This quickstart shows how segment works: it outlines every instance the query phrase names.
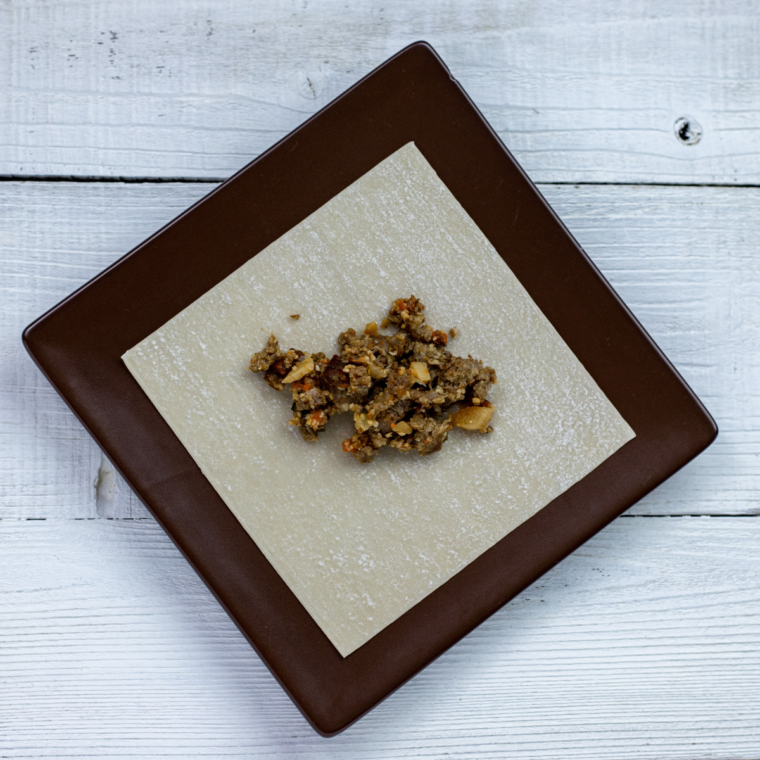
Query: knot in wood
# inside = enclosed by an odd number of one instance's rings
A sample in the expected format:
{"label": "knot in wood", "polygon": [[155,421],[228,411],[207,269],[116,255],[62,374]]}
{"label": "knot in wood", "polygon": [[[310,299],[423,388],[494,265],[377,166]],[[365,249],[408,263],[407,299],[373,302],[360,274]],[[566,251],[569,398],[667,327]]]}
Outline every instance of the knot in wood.
{"label": "knot in wood", "polygon": [[702,127],[696,120],[686,117],[679,117],[674,124],[674,129],[677,139],[685,145],[694,145],[698,143],[702,136]]}

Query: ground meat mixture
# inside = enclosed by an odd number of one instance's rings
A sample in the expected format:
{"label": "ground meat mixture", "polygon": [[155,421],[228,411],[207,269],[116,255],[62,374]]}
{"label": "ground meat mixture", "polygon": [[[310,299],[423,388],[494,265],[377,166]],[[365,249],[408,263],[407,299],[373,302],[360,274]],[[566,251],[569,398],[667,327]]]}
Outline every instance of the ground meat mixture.
{"label": "ground meat mixture", "polygon": [[[403,452],[414,450],[423,455],[439,451],[453,426],[489,434],[493,408],[486,397],[491,386],[497,382],[495,370],[470,357],[456,357],[446,349],[448,338],[446,332],[433,329],[425,323],[424,304],[412,296],[394,301],[382,327],[396,326],[398,331],[389,335],[380,334],[376,322],[369,323],[361,335],[351,328],[339,336],[340,353],[329,359],[322,353],[309,354],[296,349],[282,350],[272,334],[265,348],[252,356],[250,366],[252,372],[263,372],[266,383],[279,392],[289,383],[293,398],[291,425],[298,427],[305,441],[315,441],[333,415],[344,412],[353,412],[356,433],[343,443],[343,451],[350,453],[360,462],[370,462],[385,445]],[[449,332],[452,338],[456,336],[456,328]]]}

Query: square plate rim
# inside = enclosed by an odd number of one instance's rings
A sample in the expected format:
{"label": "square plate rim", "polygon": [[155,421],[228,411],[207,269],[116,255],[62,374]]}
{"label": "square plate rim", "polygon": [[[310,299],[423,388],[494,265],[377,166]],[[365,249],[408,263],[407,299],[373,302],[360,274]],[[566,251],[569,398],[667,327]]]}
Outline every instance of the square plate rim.
{"label": "square plate rim", "polygon": [[[526,185],[535,195],[535,200],[543,204],[545,211],[549,213],[583,259],[585,266],[589,268],[597,278],[599,284],[603,285],[630,322],[648,344],[649,350],[654,352],[669,372],[671,381],[677,384],[680,392],[689,396],[694,406],[695,412],[701,415],[704,431],[699,440],[692,440],[688,451],[675,466],[671,466],[667,475],[652,482],[648,488],[637,495],[629,502],[617,501],[618,514],[673,474],[704,449],[714,440],[718,432],[717,425],[688,385],[664,355],[627,307],[567,230],[538,190],[501,142],[499,138],[458,83],[451,75],[448,69],[433,48],[427,42],[415,42],[393,55],[315,114],[301,124],[294,130],[278,141],[270,148],[201,198],[195,203],[97,275],[47,311],[40,317],[32,322],[23,332],[23,342],[28,353],[52,385],[109,458],[118,460],[113,463],[148,508],[228,613],[260,656],[265,664],[317,732],[325,736],[333,736],[345,729],[383,699],[388,696],[470,631],[486,619],[516,594],[510,593],[496,605],[491,604],[488,611],[478,616],[477,622],[451,639],[446,646],[437,650],[433,656],[426,655],[419,657],[415,667],[406,667],[404,677],[396,680],[393,688],[386,689],[381,697],[359,712],[343,710],[342,717],[327,721],[324,716],[316,714],[312,704],[305,703],[303,698],[293,692],[286,680],[280,677],[279,667],[273,665],[253,640],[249,630],[241,624],[235,612],[220,595],[214,583],[210,582],[206,571],[184,550],[182,537],[178,538],[151,506],[129,476],[119,464],[121,457],[112,457],[111,446],[101,441],[101,437],[90,427],[85,415],[79,413],[88,402],[78,398],[72,398],[72,392],[63,388],[55,380],[55,376],[49,356],[45,356],[42,337],[37,335],[48,322],[57,318],[72,303],[99,285],[109,275],[118,274],[121,267],[130,259],[174,229],[185,219],[190,216],[214,197],[218,197],[238,180],[287,145],[311,125],[321,120],[335,107],[347,101],[350,96],[370,84],[377,75],[410,54],[420,51],[431,57],[435,64],[441,68],[450,81],[463,96],[469,108],[476,114],[491,137],[512,163],[515,171]],[[567,552],[558,558],[554,558],[533,570],[531,583],[570,552]],[[614,518],[615,513],[601,524],[596,521],[593,525],[589,525],[580,543],[576,543],[576,548]],[[531,523],[542,513],[546,513],[556,500],[525,524]],[[519,532],[524,533],[523,526],[519,527],[509,536]],[[610,459],[618,458],[624,447]],[[503,259],[505,254],[495,246]],[[492,549],[484,554],[491,554]],[[553,320],[547,315],[553,325]],[[450,585],[450,580],[444,587]]]}

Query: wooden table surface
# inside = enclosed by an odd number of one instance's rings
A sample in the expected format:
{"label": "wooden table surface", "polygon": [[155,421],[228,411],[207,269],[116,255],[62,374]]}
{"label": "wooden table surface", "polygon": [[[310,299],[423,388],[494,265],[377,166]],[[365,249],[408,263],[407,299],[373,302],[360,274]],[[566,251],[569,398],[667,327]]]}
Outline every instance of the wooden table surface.
{"label": "wooden table surface", "polygon": [[[331,0],[175,1],[8,0],[0,5],[0,581],[0,758],[116,757],[301,758],[617,758],[755,760],[760,757],[760,9],[756,0],[587,2],[552,0],[389,0],[374,3]],[[253,158],[398,49],[418,38],[431,42],[566,224],[715,417],[722,433],[709,450],[511,603],[343,735],[326,741],[312,731],[193,572],[25,355],[19,338],[23,327]]]}

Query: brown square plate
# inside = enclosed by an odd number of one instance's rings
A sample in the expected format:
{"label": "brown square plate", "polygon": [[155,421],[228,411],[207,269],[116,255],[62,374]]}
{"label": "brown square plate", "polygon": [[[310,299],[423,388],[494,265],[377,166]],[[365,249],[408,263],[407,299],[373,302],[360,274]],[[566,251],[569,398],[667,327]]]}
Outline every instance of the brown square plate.
{"label": "brown square plate", "polygon": [[[429,45],[418,42],[397,54],[209,195],[28,327],[23,340],[33,359],[196,570],[315,729],[332,736],[348,726],[710,444],[718,432],[713,419],[585,255]],[[499,253],[603,391],[637,433],[633,441],[344,660],[224,504],[119,357],[192,302],[403,145],[412,140]]]}

